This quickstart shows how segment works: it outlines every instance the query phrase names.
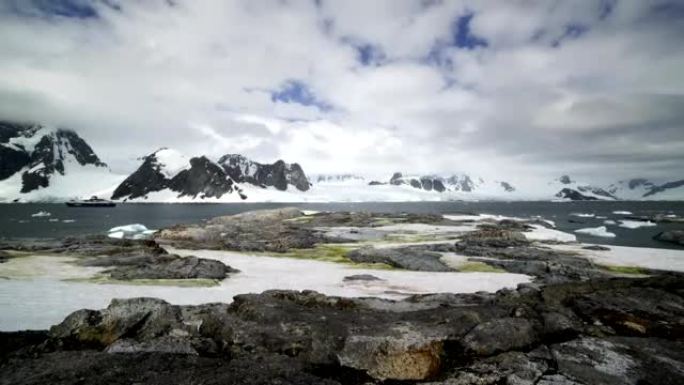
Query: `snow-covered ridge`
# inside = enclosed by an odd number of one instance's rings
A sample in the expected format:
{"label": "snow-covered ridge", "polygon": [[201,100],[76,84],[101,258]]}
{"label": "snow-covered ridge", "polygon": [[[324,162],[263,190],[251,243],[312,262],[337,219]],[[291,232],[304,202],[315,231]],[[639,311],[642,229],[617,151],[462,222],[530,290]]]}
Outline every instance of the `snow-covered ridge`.
{"label": "snow-covered ridge", "polygon": [[190,166],[188,157],[176,150],[167,148],[162,148],[154,153],[158,170],[169,178],[173,177]]}
{"label": "snow-covered ridge", "polygon": [[0,201],[44,201],[65,200],[90,196],[108,189],[119,181],[120,177],[111,173],[105,163],[101,161],[90,146],[81,138],[74,131],[31,123],[17,123],[0,121],[0,195]]}

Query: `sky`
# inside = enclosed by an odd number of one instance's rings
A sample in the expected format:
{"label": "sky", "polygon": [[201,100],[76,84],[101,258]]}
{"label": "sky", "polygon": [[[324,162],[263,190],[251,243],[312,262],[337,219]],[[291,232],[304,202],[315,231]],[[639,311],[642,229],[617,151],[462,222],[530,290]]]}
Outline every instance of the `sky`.
{"label": "sky", "polygon": [[74,128],[116,172],[127,173],[138,167],[139,158],[161,147],[173,147],[187,154],[215,156],[238,152],[263,163],[280,159],[300,163],[308,174],[350,173],[389,176],[395,171],[414,173],[467,173],[487,177],[524,176],[550,179],[566,173],[587,181],[643,177],[671,180],[684,178],[684,1],[602,0],[476,0],[232,0],[0,0],[0,117]]}

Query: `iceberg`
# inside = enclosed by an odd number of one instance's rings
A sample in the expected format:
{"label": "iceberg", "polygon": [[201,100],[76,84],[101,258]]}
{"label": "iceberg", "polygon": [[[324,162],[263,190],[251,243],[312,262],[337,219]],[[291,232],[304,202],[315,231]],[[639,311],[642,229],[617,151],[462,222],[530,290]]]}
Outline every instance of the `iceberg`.
{"label": "iceberg", "polygon": [[591,228],[584,228],[576,230],[574,231],[577,233],[589,235],[593,236],[598,237],[612,238],[616,236],[614,233],[608,232],[606,226],[599,226],[601,227]]}
{"label": "iceberg", "polygon": [[110,229],[108,232],[108,237],[112,238],[121,239],[131,239],[135,240],[144,239],[148,239],[157,231],[148,229],[145,225],[141,224],[130,224],[128,225],[118,226]]}
{"label": "iceberg", "polygon": [[626,220],[621,220],[620,223],[619,227],[630,229],[634,229],[642,227],[651,227],[656,226],[656,223],[648,221]]}

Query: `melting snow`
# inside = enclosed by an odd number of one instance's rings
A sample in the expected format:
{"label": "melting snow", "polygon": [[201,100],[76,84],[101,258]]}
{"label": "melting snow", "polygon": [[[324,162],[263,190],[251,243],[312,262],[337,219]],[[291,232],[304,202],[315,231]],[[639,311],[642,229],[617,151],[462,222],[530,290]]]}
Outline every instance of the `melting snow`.
{"label": "melting snow", "polygon": [[[258,293],[273,289],[296,290],[313,290],[329,295],[348,297],[374,296],[393,299],[400,299],[413,294],[448,292],[473,293],[479,291],[493,292],[503,288],[513,288],[530,280],[529,276],[519,274],[474,272],[470,273],[446,272],[442,273],[389,270],[358,269],[348,265],[318,261],[260,256],[219,251],[169,249],[169,251],[181,255],[191,255],[219,260],[240,270],[214,287],[188,287],[116,285],[60,281],[69,276],[82,277],[85,268],[64,264],[65,273],[55,277],[51,272],[55,267],[45,270],[45,275],[0,281],[0,330],[43,329],[61,321],[67,314],[82,308],[98,309],[106,307],[112,298],[149,297],[161,298],[173,304],[199,304],[213,302],[230,302],[235,295],[247,293]],[[344,282],[344,277],[358,274],[371,274],[378,277],[383,281],[363,282]],[[14,260],[13,264],[30,264],[35,257],[29,257]],[[0,263],[0,275],[8,275],[5,269],[10,267]],[[45,266],[44,260],[56,257],[43,257],[39,266]]]}

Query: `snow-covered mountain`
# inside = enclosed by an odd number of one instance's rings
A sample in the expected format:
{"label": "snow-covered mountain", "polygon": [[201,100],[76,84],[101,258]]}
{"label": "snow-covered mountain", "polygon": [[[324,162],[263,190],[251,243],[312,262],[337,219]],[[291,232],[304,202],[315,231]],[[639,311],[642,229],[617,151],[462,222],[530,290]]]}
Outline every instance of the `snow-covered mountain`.
{"label": "snow-covered mountain", "polygon": [[204,156],[188,157],[173,149],[163,148],[142,158],[140,166],[127,177],[113,174],[87,143],[73,131],[35,124],[0,121],[0,202],[25,201],[62,201],[94,195],[119,200],[157,202],[238,202],[242,201],[265,202],[435,201],[464,200],[684,200],[684,180],[658,181],[641,178],[619,181],[605,187],[577,181],[566,175],[546,183],[530,180],[485,178],[464,173],[434,174],[413,174],[397,172],[378,177],[353,174],[318,174],[309,179],[300,165],[279,160],[273,163],[260,163],[238,154],[225,155],[216,160]]}
{"label": "snow-covered mountain", "polygon": [[91,147],[72,130],[45,126],[38,124],[0,121],[0,201],[38,201],[63,200],[88,196],[97,194],[118,182],[120,177],[111,173],[106,164],[100,160]]}
{"label": "snow-covered mountain", "polygon": [[365,184],[366,177],[360,175],[350,174],[316,174],[311,177],[312,183],[317,184],[359,184],[357,183]]}
{"label": "snow-covered mountain", "polygon": [[[256,201],[269,200],[268,196],[278,196],[278,192],[285,192],[289,189],[301,193],[310,189],[310,184],[302,168],[297,163],[289,164],[279,160],[272,164],[259,163],[237,154],[229,154],[221,157],[217,162],[203,156],[189,158],[174,149],[163,148],[142,158],[143,162],[140,167],[120,184],[111,196],[114,200],[137,200],[171,202],[176,201],[213,201],[230,202],[248,199]],[[284,197],[293,196],[292,192]]]}
{"label": "snow-covered mountain", "polygon": [[608,191],[623,200],[684,200],[684,179],[675,181],[662,182],[658,182],[643,178],[636,178],[634,179],[620,181],[609,186]]}
{"label": "snow-covered mountain", "polygon": [[619,198],[602,188],[573,180],[568,175],[564,175],[548,184],[555,190],[559,191],[555,194],[555,198],[562,200],[616,200]]}
{"label": "snow-covered mountain", "polygon": [[478,195],[494,196],[499,195],[504,199],[511,193],[515,192],[516,188],[510,183],[505,181],[490,180],[486,180],[480,177],[473,177],[467,174],[454,174],[446,176],[434,175],[405,175],[400,172],[395,172],[389,180],[389,184],[396,186],[408,185],[416,189],[421,189],[427,191],[434,191],[440,193],[458,192],[463,193],[471,193]]}
{"label": "snow-covered mountain", "polygon": [[292,186],[301,191],[307,191],[310,186],[309,181],[300,165],[296,163],[290,164],[286,163],[281,159],[272,164],[264,164],[253,161],[239,154],[228,154],[221,157],[218,162],[232,179],[240,183],[248,183],[262,187],[274,187],[278,190],[284,191],[288,189],[288,186]]}
{"label": "snow-covered mountain", "polygon": [[143,162],[141,166],[121,183],[113,192],[112,199],[134,200],[139,198],[148,199],[151,193],[164,193],[180,198],[186,197],[190,199],[220,198],[227,194],[233,194],[242,199],[246,199],[237,183],[226,173],[222,167],[204,156],[189,158],[174,149],[162,148],[142,158]]}

